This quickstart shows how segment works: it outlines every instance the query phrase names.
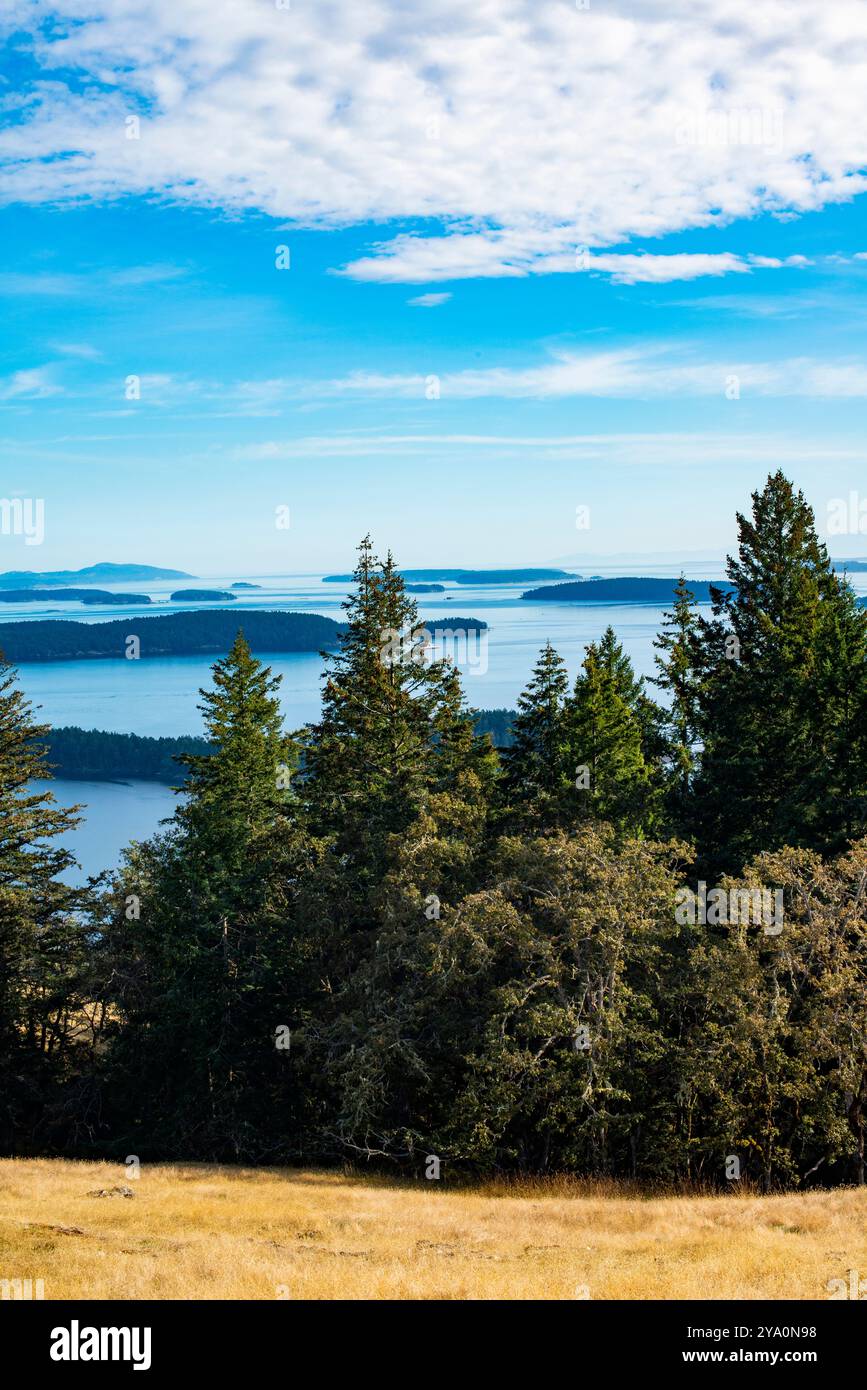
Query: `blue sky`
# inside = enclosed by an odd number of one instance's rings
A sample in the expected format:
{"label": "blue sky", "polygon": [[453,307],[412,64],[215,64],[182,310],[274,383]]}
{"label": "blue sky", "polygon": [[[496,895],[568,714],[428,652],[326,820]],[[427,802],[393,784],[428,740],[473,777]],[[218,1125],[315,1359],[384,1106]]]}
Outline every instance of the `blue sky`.
{"label": "blue sky", "polygon": [[[628,552],[717,552],[732,544],[735,510],[778,464],[804,488],[823,526],[833,500],[867,488],[864,443],[866,238],[859,46],[806,12],[759,48],[744,6],[740,34],[714,33],[714,10],[663,8],[621,5],[577,17],[562,5],[549,33],[518,3],[507,25],[502,5],[426,24],[423,4],[411,34],[398,6],[373,4],[367,19],[340,5],[342,44],[328,43],[318,17],[254,3],[244,14],[187,0],[19,6],[11,0],[0,148],[8,197],[1,211],[0,495],[45,498],[45,544],[0,534],[0,568],[46,569],[128,559],[217,574],[345,568],[365,530],[407,565],[539,563]],[[671,43],[701,12],[689,63]],[[835,554],[865,554],[864,534],[832,537]],[[654,44],[659,50],[655,88],[642,89]],[[279,506],[291,508],[291,529],[275,528]],[[576,529],[576,507],[589,507],[590,528]],[[452,47],[439,52],[444,22],[454,27]],[[129,377],[140,380],[140,399],[126,399]],[[516,62],[527,80],[508,90]],[[823,56],[836,65],[817,86]]]}

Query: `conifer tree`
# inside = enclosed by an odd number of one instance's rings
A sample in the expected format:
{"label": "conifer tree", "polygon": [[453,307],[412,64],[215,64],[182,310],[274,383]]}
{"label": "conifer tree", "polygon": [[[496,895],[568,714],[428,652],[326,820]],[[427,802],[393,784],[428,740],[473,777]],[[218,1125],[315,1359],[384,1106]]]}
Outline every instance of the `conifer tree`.
{"label": "conifer tree", "polygon": [[675,601],[672,609],[664,614],[662,630],[653,642],[658,654],[653,658],[659,674],[653,679],[656,686],[668,694],[670,703],[662,721],[666,738],[665,761],[668,775],[667,800],[669,816],[675,827],[682,829],[687,819],[691,781],[695,767],[699,735],[699,627],[694,597],[682,573],[674,590]]}
{"label": "conifer tree", "polygon": [[286,794],[298,761],[297,745],[283,732],[281,711],[277,694],[281,680],[253,656],[240,630],[228,655],[212,666],[213,689],[202,689],[200,709],[212,752],[203,755],[181,754],[177,761],[187,768],[184,804],[178,809],[177,822],[189,834],[204,837],[213,848],[218,844],[229,854],[243,853],[246,842],[259,827],[271,825],[276,812],[288,802]]}
{"label": "conifer tree", "polygon": [[255,658],[240,632],[227,656],[213,665],[214,689],[201,691],[203,718],[213,752],[179,759],[190,769],[184,797],[167,832],[132,850],[106,905],[105,956],[114,1007],[122,1013],[123,1027],[111,1056],[111,1091],[121,1121],[142,1128],[149,1145],[173,1146],[201,1157],[241,1157],[255,1150],[273,1097],[268,1081],[281,1060],[275,1054],[274,1029],[285,1024],[293,987],[287,963],[293,949],[281,883],[296,859],[289,774],[294,756],[293,742],[282,732],[277,678]]}
{"label": "conifer tree", "polygon": [[432,788],[454,779],[460,768],[476,765],[488,744],[473,735],[448,663],[433,659],[427,633],[390,555],[380,565],[368,537],[361,543],[352,592],[343,604],[348,622],[337,653],[326,655],[327,668],[321,719],[308,729],[304,745],[304,775],[301,792],[312,833],[333,836],[337,850],[347,855],[365,883],[374,883],[385,867],[388,836],[402,833],[423,808]]}
{"label": "conifer tree", "polygon": [[[488,740],[477,736],[454,665],[432,657],[425,632],[391,557],[379,565],[367,537],[362,544],[353,590],[344,606],[349,620],[338,652],[329,658],[321,721],[307,730],[299,794],[305,819],[322,855],[306,886],[319,927],[313,946],[319,993],[309,1002],[309,1024],[299,1042],[308,1074],[318,1077],[322,1109],[331,1117],[325,1140],[342,1153],[404,1154],[437,1080],[429,1058],[413,1060],[429,1022],[428,1001],[432,987],[425,944],[449,904],[472,881],[476,857],[484,842],[488,798],[497,761]],[[310,1142],[323,1143],[322,1129]]]}
{"label": "conifer tree", "polygon": [[611,680],[618,695],[629,709],[637,713],[644,693],[644,678],[637,677],[631,660],[618,640],[614,628],[609,624],[596,645],[596,658],[601,668]]}
{"label": "conifer tree", "polygon": [[639,828],[650,814],[650,796],[647,768],[642,749],[642,729],[638,718],[620,692],[629,674],[611,665],[611,644],[606,644],[605,659],[600,659],[600,647],[592,642],[587,648],[584,662],[565,710],[565,735],[568,763],[574,778],[568,805],[578,817],[607,821],[622,830]]}
{"label": "conifer tree", "polygon": [[700,727],[703,750],[695,800],[700,844],[709,866],[736,869],[756,853],[788,844],[835,850],[864,826],[866,774],[861,756],[867,697],[867,618],[845,581],[834,573],[824,545],[817,538],[812,510],[779,470],[753,498],[752,519],[738,515],[739,548],[727,567],[730,589],[714,589],[714,617],[701,622],[698,660]]}
{"label": "conifer tree", "polygon": [[516,824],[533,824],[540,828],[559,821],[568,774],[565,759],[564,715],[568,686],[568,676],[565,663],[549,641],[541,651],[527,687],[518,698],[516,715],[512,723],[512,744],[503,753],[504,774],[502,793]]}
{"label": "conifer tree", "polygon": [[75,812],[58,806],[50,794],[31,788],[31,781],[51,777],[43,742],[49,726],[33,723],[31,706],[20,690],[13,668],[0,657],[0,1147],[8,1152],[17,1140],[27,1137],[44,1112],[55,1083],[62,1077],[75,1047],[69,1017],[75,1006],[86,930],[81,913],[89,900],[86,892],[71,887],[62,877],[75,865],[74,855],[56,842],[79,822]]}

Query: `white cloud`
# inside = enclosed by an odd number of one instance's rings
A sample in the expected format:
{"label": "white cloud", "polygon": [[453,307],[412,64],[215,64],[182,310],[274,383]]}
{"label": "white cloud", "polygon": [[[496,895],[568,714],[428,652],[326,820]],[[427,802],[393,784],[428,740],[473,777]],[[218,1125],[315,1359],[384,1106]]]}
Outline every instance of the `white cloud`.
{"label": "white cloud", "polygon": [[0,272],[0,296],[21,296],[29,298],[36,296],[57,297],[65,297],[79,293],[80,279],[72,275],[41,272],[30,273]]}
{"label": "white cloud", "polygon": [[53,382],[48,367],[39,367],[19,370],[0,380],[0,400],[9,401],[40,399],[61,393],[62,388]]}
{"label": "white cloud", "polygon": [[103,295],[108,291],[144,288],[178,279],[187,273],[184,268],[163,264],[146,264],[80,273],[62,273],[46,271],[16,272],[0,272],[0,296],[45,297],[67,297]]}
{"label": "white cloud", "polygon": [[[729,360],[698,360],[683,350],[661,346],[648,349],[625,349],[591,353],[555,352],[548,361],[522,368],[494,367],[436,374],[436,381],[442,400],[461,400],[485,398],[538,399],[581,397],[636,399],[679,397],[723,397],[735,380],[741,396],[839,398],[867,397],[867,365],[860,360],[827,362],[804,357],[768,362]],[[425,399],[431,377],[429,373],[391,374],[358,371],[338,380],[310,384],[302,389],[311,396],[347,396]]]}
{"label": "white cloud", "polygon": [[[767,211],[786,218],[867,190],[867,129],[861,99],[867,84],[867,8],[857,0],[836,0],[829,6],[748,0],[611,0],[583,12],[570,3],[433,0],[365,0],[279,7],[271,0],[213,6],[212,0],[7,0],[2,25],[30,31],[42,75],[6,113],[20,120],[0,134],[6,198],[35,202],[101,199],[137,194],[236,212],[253,209],[308,227],[431,218],[443,225],[446,236],[394,237],[346,269],[357,278],[431,280],[573,268],[575,247],[621,247],[679,230],[721,224]],[[733,255],[669,257],[597,255],[596,269],[626,283],[744,272],[754,261]],[[140,116],[139,139],[127,139],[129,115]]]}
{"label": "white cloud", "polygon": [[546,436],[542,435],[404,434],[361,433],[305,436],[297,439],[268,441],[239,447],[234,454],[240,459],[262,463],[271,461],[319,458],[382,457],[388,455],[428,457],[494,451],[499,455],[513,454],[520,459],[532,457],[561,461],[599,459],[604,461],[653,465],[668,462],[703,465],[713,460],[754,464],[758,462],[790,461],[827,463],[832,460],[864,462],[867,454],[863,445],[832,443],[825,437],[811,439],[803,436],[694,432],[637,432]]}
{"label": "white cloud", "polygon": [[443,293],[430,293],[417,296],[408,300],[407,304],[411,306],[430,308],[440,306],[452,298],[451,292],[445,292]]}
{"label": "white cloud", "polygon": [[803,255],[782,259],[755,255],[743,256],[732,253],[599,253],[571,244],[567,231],[538,233],[525,230],[520,232],[470,233],[428,238],[405,233],[374,247],[374,254],[349,263],[337,273],[356,280],[383,283],[427,283],[475,277],[523,277],[530,274],[578,272],[609,275],[615,283],[629,284],[644,283],[660,284],[762,269],[800,267],[809,263]]}
{"label": "white cloud", "polygon": [[54,350],[64,356],[86,361],[98,361],[102,359],[102,353],[94,347],[85,343],[57,343],[53,345]]}

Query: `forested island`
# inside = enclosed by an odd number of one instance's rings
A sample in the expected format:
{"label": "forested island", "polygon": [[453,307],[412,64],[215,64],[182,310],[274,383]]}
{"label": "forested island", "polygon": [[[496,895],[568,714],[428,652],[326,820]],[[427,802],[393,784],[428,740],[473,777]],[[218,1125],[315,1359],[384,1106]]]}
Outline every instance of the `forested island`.
{"label": "forested island", "polygon": [[275,653],[318,650],[335,646],[342,628],[334,619],[313,614],[271,611],[248,611],[240,617],[227,609],[149,616],[89,624],[60,619],[0,623],[0,650],[8,660],[18,663],[126,657],[131,639],[137,639],[141,658],[165,656],[225,653],[229,648],[241,626],[253,651]]}
{"label": "forested island", "polygon": [[[188,770],[176,760],[183,754],[206,755],[212,748],[205,738],[192,735],[173,737],[154,737],[98,730],[86,730],[76,726],[63,726],[50,729],[44,738],[48,759],[55,777],[74,780],[149,781],[178,786],[184,783]],[[516,713],[506,709],[472,711],[477,733],[489,735],[494,747],[507,748],[512,742],[511,724]]]}
{"label": "forested island", "polygon": [[33,588],[0,590],[0,602],[13,603],[31,603],[58,601],[75,601],[85,605],[149,605],[151,601],[150,597],[142,594],[109,592],[97,589],[60,588],[46,589]]}
{"label": "forested island", "polygon": [[182,754],[206,755],[211,747],[206,739],[194,736],[168,737],[144,737],[133,734],[83,729],[74,725],[49,729],[44,738],[48,761],[55,777],[80,780],[137,780],[154,781],[170,785],[181,785],[186,777],[186,768],[175,760]]}
{"label": "forested island", "polygon": [[[109,621],[89,624],[67,619],[51,619],[0,623],[0,652],[10,661],[20,663],[128,657],[131,639],[137,639],[140,658],[182,655],[219,654],[228,650],[240,628],[253,651],[271,653],[314,651],[334,647],[343,625],[328,617],[306,613],[248,610],[239,615],[225,608]],[[482,619],[452,616],[417,623],[417,629],[425,628],[436,642],[438,632],[480,632],[488,627]]]}
{"label": "forested island", "polygon": [[232,584],[231,587],[234,590],[259,590],[263,587],[255,583],[244,581],[239,581]]}
{"label": "forested island", "polygon": [[[521,600],[560,602],[622,602],[664,605],[671,602],[678,581],[674,579],[642,576],[576,581],[552,585],[526,591],[521,596]],[[686,580],[697,602],[710,603],[712,581],[698,580]]]}
{"label": "forested island", "polygon": [[236,595],[230,592],[195,588],[193,589],[179,590],[172,593],[170,597],[172,601],[181,602],[237,602]]}
{"label": "forested island", "polygon": [[438,631],[482,631],[487,629],[488,625],[484,620],[454,616],[436,618],[419,622],[419,626],[423,627],[435,636]]}
{"label": "forested island", "polygon": [[438,583],[406,583],[406,592],[414,594],[441,593],[445,593],[445,585]]}
{"label": "forested island", "polygon": [[68,570],[49,572],[11,571],[0,574],[0,588],[30,588],[41,585],[58,585],[102,583],[117,583],[172,579],[188,579],[194,577],[183,571],[143,565],[103,562],[77,570]]}
{"label": "forested island", "polygon": [[[468,585],[532,583],[548,580],[581,578],[568,571],[554,568],[519,568],[488,570],[477,570],[457,568],[440,569],[409,569],[398,572],[405,583],[436,581],[450,581]],[[352,583],[353,575],[348,573],[323,576],[323,583]]]}

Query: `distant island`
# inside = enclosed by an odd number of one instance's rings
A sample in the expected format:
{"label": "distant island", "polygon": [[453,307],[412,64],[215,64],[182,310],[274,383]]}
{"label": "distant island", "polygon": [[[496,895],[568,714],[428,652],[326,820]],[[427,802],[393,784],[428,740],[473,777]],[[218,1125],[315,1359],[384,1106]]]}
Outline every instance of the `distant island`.
{"label": "distant island", "polygon": [[212,747],[203,737],[187,736],[158,738],[64,726],[51,729],[43,741],[55,777],[79,780],[136,780],[153,781],[170,785],[182,785],[186,777],[186,769],[175,760],[179,754],[208,754]]}
{"label": "distant island", "polygon": [[231,587],[233,590],[238,589],[259,590],[262,586],[254,583],[243,581],[239,581],[232,584]]}
{"label": "distant island", "polygon": [[836,572],[846,571],[859,572],[867,571],[867,560],[863,559],[847,559],[845,560],[833,560],[832,563]]}
{"label": "distant island", "polygon": [[406,592],[415,594],[436,593],[441,593],[445,592],[444,585],[437,583],[406,583],[405,588]]}
{"label": "distant island", "polygon": [[[581,579],[578,575],[562,569],[528,568],[490,570],[446,569],[413,569],[401,570],[400,574],[405,582],[450,581],[468,585],[530,583],[561,579]],[[347,583],[353,580],[353,574],[338,574],[323,576],[323,583]]]}
{"label": "distant island", "polygon": [[[642,603],[666,606],[672,602],[677,580],[673,578],[645,577],[624,577],[604,579],[587,580],[551,585],[527,591],[521,595],[521,600],[555,602],[617,602]],[[687,586],[699,603],[710,603],[711,581],[702,580],[686,580]],[[725,581],[715,582],[714,587],[725,588]]]}
{"label": "distant island", "polygon": [[419,624],[435,635],[439,631],[478,631],[487,630],[488,624],[483,620],[450,616],[446,618],[438,618]]}
{"label": "distant island", "polygon": [[0,590],[0,602],[13,603],[31,603],[63,600],[79,602],[84,605],[147,605],[151,603],[150,597],[142,594],[109,592],[97,589],[57,588],[47,589],[28,588],[24,589]]}
{"label": "distant island", "polygon": [[170,596],[172,601],[185,602],[215,602],[228,601],[233,602],[237,601],[236,596],[231,592],[202,589],[175,590]]}
{"label": "distant island", "polygon": [[92,583],[116,583],[171,579],[188,579],[194,577],[182,571],[142,565],[103,562],[79,570],[47,572],[15,571],[0,573],[0,588],[31,588],[43,585],[60,585]]}
{"label": "distant island", "polygon": [[138,638],[141,658],[182,655],[224,655],[241,627],[254,653],[317,651],[335,646],[343,626],[332,619],[313,614],[254,610],[245,612],[242,618],[225,608],[145,617],[132,617],[93,624],[61,619],[0,623],[0,650],[8,661],[19,663],[109,658],[125,659],[130,638]]}
{"label": "distant island", "polygon": [[[206,738],[192,735],[159,738],[64,726],[51,729],[44,740],[54,777],[73,780],[152,781],[171,786],[182,786],[186,778],[186,769],[174,760],[179,754],[207,755],[212,749]],[[473,711],[476,728],[480,734],[489,734],[495,746],[506,747],[512,743],[511,725],[515,712],[507,709]]]}

